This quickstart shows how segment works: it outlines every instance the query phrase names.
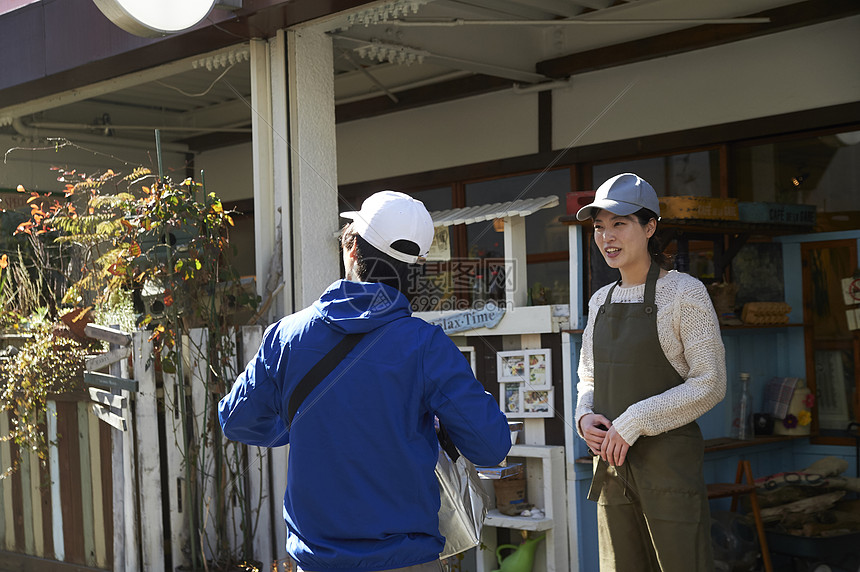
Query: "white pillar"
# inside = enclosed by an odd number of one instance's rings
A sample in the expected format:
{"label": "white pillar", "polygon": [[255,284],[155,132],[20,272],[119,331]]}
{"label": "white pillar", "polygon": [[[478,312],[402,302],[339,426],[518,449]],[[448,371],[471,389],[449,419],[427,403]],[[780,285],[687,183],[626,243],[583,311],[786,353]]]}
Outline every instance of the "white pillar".
{"label": "white pillar", "polygon": [[255,260],[257,293],[265,300],[267,296],[266,286],[272,272],[278,273],[278,269],[273,269],[271,263],[273,257],[276,225],[274,203],[273,140],[275,136],[272,121],[272,87],[269,60],[269,43],[264,40],[255,39],[250,41],[251,63],[251,97],[253,172],[253,188],[255,227]]}
{"label": "white pillar", "polygon": [[506,285],[506,301],[509,311],[526,306],[528,293],[526,258],[526,245],[525,218],[517,215],[505,217],[504,222],[504,234]]}
{"label": "white pillar", "polygon": [[339,276],[338,250],[335,237],[338,226],[336,155],[332,39],[324,33],[309,29],[294,29],[286,31],[289,95],[290,160],[292,216],[293,296],[297,308],[304,307],[316,300],[321,292]]}

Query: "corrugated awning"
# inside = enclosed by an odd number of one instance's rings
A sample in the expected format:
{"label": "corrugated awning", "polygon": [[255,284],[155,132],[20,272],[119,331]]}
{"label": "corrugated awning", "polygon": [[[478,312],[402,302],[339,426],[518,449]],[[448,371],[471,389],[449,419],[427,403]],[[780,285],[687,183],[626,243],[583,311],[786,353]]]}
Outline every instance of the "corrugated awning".
{"label": "corrugated awning", "polygon": [[527,216],[541,209],[553,207],[559,205],[559,198],[555,196],[524,199],[500,203],[435,211],[430,213],[435,227],[444,227],[462,224],[469,224],[513,216]]}

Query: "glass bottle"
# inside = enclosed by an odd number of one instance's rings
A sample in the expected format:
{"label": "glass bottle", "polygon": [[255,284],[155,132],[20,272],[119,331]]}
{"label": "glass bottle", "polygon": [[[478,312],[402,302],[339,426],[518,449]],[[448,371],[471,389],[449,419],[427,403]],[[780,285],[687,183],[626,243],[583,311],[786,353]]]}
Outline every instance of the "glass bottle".
{"label": "glass bottle", "polygon": [[752,397],[750,389],[750,375],[747,373],[740,373],[740,392],[738,397],[733,425],[733,437],[742,440],[750,440],[754,438],[754,434],[752,408]]}

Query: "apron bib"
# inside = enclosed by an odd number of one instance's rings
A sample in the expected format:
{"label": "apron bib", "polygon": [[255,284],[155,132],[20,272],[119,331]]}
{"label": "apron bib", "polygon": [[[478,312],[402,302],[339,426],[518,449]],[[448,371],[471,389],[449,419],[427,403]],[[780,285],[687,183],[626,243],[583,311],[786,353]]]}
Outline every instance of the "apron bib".
{"label": "apron bib", "polygon": [[[657,436],[641,436],[629,449],[624,465],[612,468],[598,457],[594,457],[594,475],[588,498],[610,511],[603,514],[623,514],[624,504],[644,516],[642,536],[655,547],[654,564],[658,558],[663,570],[677,569],[663,562],[660,547],[664,542],[680,552],[686,552],[676,539],[657,537],[676,534],[668,523],[681,523],[686,528],[705,519],[704,533],[700,533],[691,547],[693,560],[686,560],[687,570],[705,569],[691,564],[697,560],[695,552],[704,550],[706,559],[710,558],[710,521],[703,476],[703,439],[697,423],[693,422]],[[669,362],[660,345],[657,329],[656,282],[661,269],[652,263],[646,281],[643,303],[610,303],[617,283],[611,288],[595,319],[593,339],[594,369],[594,400],[593,411],[614,420],[633,404],[666,391],[682,383],[683,379]],[[601,539],[601,553],[607,547]],[[607,555],[601,554],[602,563]]]}

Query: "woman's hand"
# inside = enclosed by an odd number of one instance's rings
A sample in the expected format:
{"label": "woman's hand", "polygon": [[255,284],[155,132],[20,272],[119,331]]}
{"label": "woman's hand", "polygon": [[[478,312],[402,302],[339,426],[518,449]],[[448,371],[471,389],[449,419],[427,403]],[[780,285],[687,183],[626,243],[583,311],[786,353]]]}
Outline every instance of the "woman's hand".
{"label": "woman's hand", "polygon": [[611,427],[611,423],[607,418],[602,415],[590,413],[583,416],[580,420],[580,430],[590,450],[595,454],[603,457],[602,449],[607,432],[607,428]]}
{"label": "woman's hand", "polygon": [[610,427],[604,438],[600,455],[606,462],[613,466],[621,466],[624,462],[630,445],[617,432],[614,427]]}

